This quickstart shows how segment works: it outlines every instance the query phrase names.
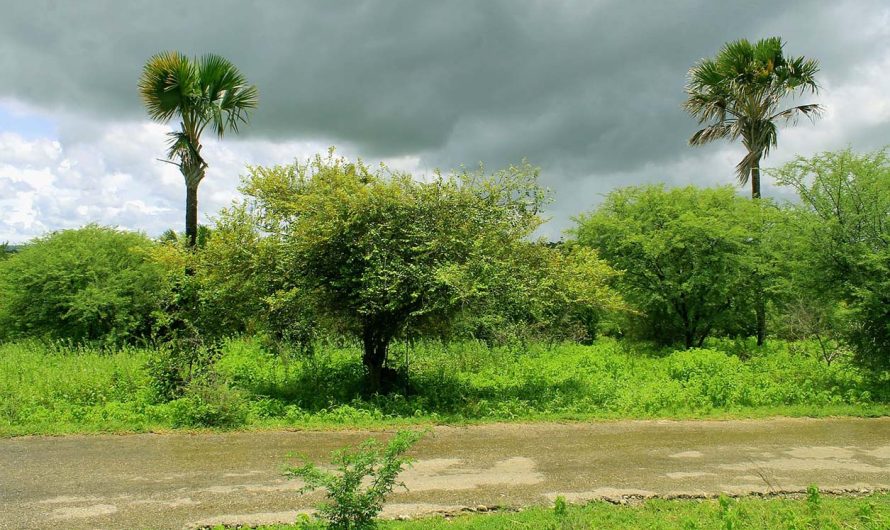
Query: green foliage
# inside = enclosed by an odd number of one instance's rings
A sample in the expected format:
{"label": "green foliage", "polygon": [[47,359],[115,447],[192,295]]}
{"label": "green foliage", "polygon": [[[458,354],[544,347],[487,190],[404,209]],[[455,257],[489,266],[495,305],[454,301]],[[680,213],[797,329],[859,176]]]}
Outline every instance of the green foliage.
{"label": "green foliage", "polygon": [[341,449],[332,455],[332,463],[336,468],[336,472],[327,471],[308,461],[303,466],[289,468],[287,472],[289,476],[302,479],[306,484],[303,493],[324,487],[327,501],[318,506],[318,512],[329,528],[339,530],[363,530],[377,527],[376,518],[382,508],[386,497],[397,486],[405,486],[396,480],[404,467],[413,460],[404,455],[424,434],[418,431],[401,431],[394,436],[384,448],[376,439],[369,439],[355,449]]}
{"label": "green foliage", "polygon": [[270,308],[267,299],[279,285],[274,257],[242,209],[223,210],[214,230],[199,230],[198,244],[190,249],[186,240],[172,233],[162,237],[162,243],[154,250],[154,259],[165,266],[169,273],[168,283],[174,287],[161,316],[165,323],[164,333],[173,328],[191,327],[193,333],[211,339],[218,339],[234,335],[258,333],[268,328]]}
{"label": "green foliage", "polygon": [[822,501],[819,489],[816,485],[809,485],[807,488],[807,495],[806,500],[810,521],[809,527],[816,529],[822,528],[821,513]]}
{"label": "green foliage", "polygon": [[[310,303],[315,314],[362,341],[371,391],[378,391],[391,340],[404,333],[425,334],[431,326],[445,329],[462,308],[472,308],[481,301],[508,298],[501,305],[517,302],[517,295],[501,296],[520,284],[523,293],[536,293],[520,321],[537,312],[544,318],[558,311],[552,307],[562,297],[566,305],[603,304],[594,295],[608,290],[603,285],[609,269],[589,254],[551,255],[553,251],[525,240],[541,222],[538,213],[547,195],[536,185],[537,169],[525,164],[486,175],[482,170],[445,176],[435,175],[429,182],[416,181],[410,175],[376,170],[335,157],[332,151],[327,158],[317,157],[306,164],[271,168],[253,168],[243,187],[246,210],[230,211],[229,218],[246,211],[255,216],[256,224],[281,251],[279,268],[290,287],[269,299],[274,302],[291,298],[290,289],[298,291],[296,297]],[[536,281],[549,273],[554,273],[549,285]],[[544,268],[523,264],[527,256]]]}
{"label": "green foliage", "polygon": [[[885,530],[890,522],[890,493],[875,493],[864,497],[854,496],[827,496],[820,499],[819,519],[814,524],[808,499],[795,496],[702,499],[683,499],[671,500],[655,499],[618,505],[603,501],[592,502],[582,506],[568,506],[564,516],[547,507],[533,507],[517,511],[461,515],[454,517],[426,517],[411,521],[393,521],[381,522],[381,527],[394,530],[499,530],[507,528],[550,529],[598,529],[709,530],[729,527],[740,530],[784,529],[791,530],[832,529]],[[287,530],[304,527],[298,524],[269,527],[260,527],[266,530]]]}
{"label": "green foliage", "polygon": [[753,204],[740,198],[729,187],[708,189],[690,187],[669,189],[660,186],[625,187],[611,192],[596,212],[578,217],[572,233],[578,244],[595,249],[610,265],[624,272],[617,278],[618,291],[641,313],[632,317],[643,337],[665,343],[683,342],[687,347],[700,346],[709,335],[716,331],[730,332],[743,330],[752,310],[755,293],[755,272],[760,261],[760,218],[768,214],[767,205]]}
{"label": "green foliage", "polygon": [[[445,344],[424,341],[410,346],[411,377],[406,394],[360,398],[364,374],[356,346],[317,345],[313,355],[293,357],[264,349],[258,340],[237,339],[222,342],[213,365],[178,389],[170,402],[158,398],[157,383],[149,370],[149,358],[159,355],[157,349],[129,349],[118,352],[27,342],[0,345],[0,433],[50,433],[88,431],[128,431],[215,424],[315,428],[338,426],[365,427],[435,422],[498,421],[549,419],[760,416],[769,415],[886,415],[889,395],[844,356],[826,366],[816,344],[773,341],[762,349],[747,341],[711,340],[704,350],[678,351],[600,338],[592,345],[530,343],[524,346],[489,347],[479,341]],[[401,358],[409,344],[395,343],[396,357]]]}
{"label": "green foliage", "polygon": [[94,225],[79,229],[56,232],[36,240],[0,264],[0,333],[9,337],[46,337],[77,342],[98,340],[113,343],[125,342],[148,337],[151,331],[153,315],[160,307],[166,288],[163,268],[151,259],[152,242],[142,234],[126,232]]}
{"label": "green foliage", "polygon": [[554,502],[553,512],[555,516],[559,519],[563,519],[566,515],[568,510],[568,506],[565,497],[561,496],[557,496]]}
{"label": "green foliage", "polygon": [[0,428],[5,430],[14,425],[31,424],[31,429],[61,432],[82,430],[86,424],[105,430],[130,430],[146,424],[145,393],[148,382],[143,366],[148,354],[147,350],[126,348],[112,352],[99,350],[93,347],[25,341],[16,343],[0,344]]}
{"label": "green foliage", "polygon": [[[848,150],[834,153],[825,153],[809,158],[799,158],[775,172],[776,182],[793,188],[801,198],[800,213],[789,228],[797,233],[796,259],[791,261],[793,286],[788,290],[799,299],[805,299],[816,305],[820,328],[827,329],[829,337],[843,336],[863,361],[878,369],[890,369],[890,222],[890,159],[886,150],[860,155]],[[838,328],[845,328],[845,333],[837,333]]]}
{"label": "green foliage", "polygon": [[184,391],[183,396],[169,403],[171,427],[212,427],[233,428],[243,425],[247,420],[249,409],[243,392],[217,380],[211,376],[190,381]]}
{"label": "green foliage", "polygon": [[592,341],[596,336],[600,322],[605,316],[625,308],[619,294],[608,286],[617,273],[600,258],[594,250],[577,245],[561,245],[555,248],[542,244],[519,243],[511,256],[496,267],[486,265],[486,270],[473,272],[467,277],[455,280],[466,289],[472,289],[480,283],[475,279],[485,277],[485,296],[476,297],[472,304],[460,313],[451,336],[445,334],[447,338],[478,339],[493,345],[521,342],[556,341]]}
{"label": "green foliage", "polygon": [[151,382],[151,387],[157,399],[161,401],[169,401],[182,397],[193,382],[200,380],[209,376],[214,362],[219,355],[218,347],[214,344],[206,344],[197,335],[185,336],[181,335],[159,345],[148,358],[146,365],[146,369]]}
{"label": "green foliage", "polygon": [[706,126],[694,134],[689,141],[691,145],[700,145],[719,139],[736,140],[740,138],[748,153],[736,167],[739,184],[744,185],[752,179],[752,197],[760,198],[760,162],[777,144],[779,122],[795,122],[801,115],[815,119],[823,109],[817,104],[805,104],[779,110],[779,106],[791,95],[809,92],[814,93],[819,89],[814,76],[819,70],[818,62],[812,59],[784,56],[784,42],[777,36],[753,42],[743,39],[727,43],[713,59],[703,59],[689,70],[687,90],[688,98],[684,105],[688,112]]}

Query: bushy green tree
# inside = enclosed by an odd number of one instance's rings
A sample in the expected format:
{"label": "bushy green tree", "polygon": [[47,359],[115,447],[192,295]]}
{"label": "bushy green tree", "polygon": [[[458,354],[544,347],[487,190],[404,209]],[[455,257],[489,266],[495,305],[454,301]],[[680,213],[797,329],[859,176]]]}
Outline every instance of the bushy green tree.
{"label": "bushy green tree", "polygon": [[152,241],[142,234],[90,225],[80,229],[59,231],[37,239],[0,264],[0,331],[10,337],[39,336],[76,341],[104,340],[118,342],[149,336],[153,312],[158,310],[166,289],[163,268],[151,258]]}
{"label": "bushy green tree", "polygon": [[687,347],[700,346],[708,335],[715,331],[746,330],[744,316],[750,313],[752,306],[752,271],[761,256],[757,236],[762,227],[763,205],[743,200],[730,187],[712,188],[691,187],[668,189],[662,186],[625,187],[612,192],[594,212],[576,218],[576,227],[570,231],[579,244],[595,249],[611,265],[622,272],[617,281],[621,293],[640,313],[634,320],[643,324],[643,334],[648,338],[667,343],[678,341]]}
{"label": "bushy green tree", "polygon": [[[270,168],[253,168],[243,188],[247,200],[244,206],[255,216],[258,228],[283,248],[278,267],[286,281],[284,286],[311,305],[316,315],[329,320],[361,340],[370,391],[380,391],[386,381],[384,368],[390,342],[408,329],[422,329],[431,322],[449,323],[456,314],[503,290],[507,271],[517,269],[522,253],[539,252],[526,240],[541,221],[538,213],[547,195],[536,183],[537,169],[525,164],[489,174],[473,170],[449,176],[437,175],[425,182],[381,168],[375,171],[360,163],[350,163],[331,154],[327,157],[316,157],[307,164]],[[601,276],[591,276],[592,285],[564,294],[593,303],[591,291],[603,287],[606,267],[597,261]],[[538,262],[554,259],[574,260],[563,272],[562,285],[578,283],[579,258],[536,257]]]}
{"label": "bushy green tree", "polygon": [[777,183],[792,187],[800,196],[800,214],[791,228],[796,229],[798,235],[797,258],[794,277],[800,298],[823,301],[824,312],[831,313],[848,308],[850,313],[844,320],[847,324],[847,337],[862,359],[878,367],[890,367],[890,158],[886,149],[874,153],[858,154],[849,150],[825,153],[808,158],[800,157],[774,172]]}

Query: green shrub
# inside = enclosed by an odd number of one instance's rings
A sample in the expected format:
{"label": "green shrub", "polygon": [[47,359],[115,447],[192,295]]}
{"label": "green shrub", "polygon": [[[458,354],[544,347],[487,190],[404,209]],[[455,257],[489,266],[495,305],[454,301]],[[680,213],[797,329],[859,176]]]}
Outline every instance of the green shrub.
{"label": "green shrub", "polygon": [[194,335],[188,337],[180,336],[160,345],[149,356],[146,363],[146,370],[150,380],[150,385],[157,401],[168,401],[181,397],[192,382],[208,375],[219,353],[218,345],[204,343],[198,336]]}
{"label": "green shrub", "polygon": [[320,488],[325,488],[327,501],[318,506],[318,513],[331,529],[356,530],[376,528],[376,518],[383,506],[385,498],[398,485],[397,478],[405,466],[410,464],[412,459],[404,455],[422,436],[423,432],[403,431],[396,434],[384,448],[376,439],[368,439],[357,448],[339,450],[332,455],[332,462],[337,468],[336,472],[326,471],[307,461],[300,467],[292,467],[287,470],[288,476],[302,479],[306,484],[302,493]]}
{"label": "green shrub", "polygon": [[163,270],[148,256],[152,241],[143,235],[92,225],[80,229],[60,231],[35,240],[20,251],[0,263],[0,333],[10,337],[46,337],[77,342],[96,340],[118,343],[149,336],[152,312],[159,308],[159,300],[164,289]]}
{"label": "green shrub", "polygon": [[668,359],[668,373],[671,378],[682,383],[692,396],[702,398],[708,403],[715,407],[719,407],[734,404],[738,387],[742,386],[746,373],[744,365],[735,357],[728,356],[722,352],[705,349],[692,349],[673,353]]}
{"label": "green shrub", "polygon": [[211,380],[194,380],[185,389],[184,396],[169,403],[171,423],[173,427],[214,427],[231,428],[241,426],[246,422],[249,410],[244,393],[225,384]]}

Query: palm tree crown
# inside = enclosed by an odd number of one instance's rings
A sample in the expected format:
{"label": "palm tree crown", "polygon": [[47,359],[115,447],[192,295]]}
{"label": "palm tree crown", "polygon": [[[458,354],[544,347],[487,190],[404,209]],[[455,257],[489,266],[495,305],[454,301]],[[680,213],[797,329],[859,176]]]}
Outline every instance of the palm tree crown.
{"label": "palm tree crown", "polygon": [[138,85],[139,92],[151,119],[164,124],[179,116],[181,129],[169,133],[170,139],[167,157],[179,167],[186,181],[187,195],[186,233],[191,245],[197,232],[197,187],[204,176],[207,165],[201,154],[200,136],[209,125],[219,138],[228,130],[237,132],[241,124],[247,123],[248,111],[257,107],[258,93],[255,86],[249,85],[244,75],[227,59],[210,53],[193,60],[178,52],[170,51],[157,54],[147,61]]}
{"label": "palm tree crown", "polygon": [[799,57],[786,57],[783,53],[784,42],[779,37],[771,37],[752,43],[744,39],[727,43],[713,59],[703,59],[689,70],[686,92],[689,96],[683,107],[705,127],[696,132],[689,140],[690,145],[701,145],[717,139],[741,139],[748,152],[736,168],[739,184],[745,185],[752,179],[752,197],[760,197],[760,162],[777,144],[777,122],[795,122],[802,115],[814,119],[823,111],[819,104],[804,104],[779,110],[780,105],[786,97],[808,92],[816,93],[819,88],[814,78],[820,66],[816,60]]}

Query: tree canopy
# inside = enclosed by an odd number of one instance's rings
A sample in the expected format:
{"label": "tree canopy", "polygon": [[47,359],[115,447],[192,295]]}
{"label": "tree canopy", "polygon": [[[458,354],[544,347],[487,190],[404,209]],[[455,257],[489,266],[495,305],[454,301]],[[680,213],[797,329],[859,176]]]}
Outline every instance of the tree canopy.
{"label": "tree canopy", "polygon": [[777,36],[753,42],[743,39],[727,43],[714,58],[704,58],[689,70],[686,90],[688,97],[683,107],[705,127],[693,134],[689,141],[690,145],[702,145],[718,139],[741,140],[748,153],[735,168],[740,186],[752,183],[752,198],[761,197],[760,163],[778,143],[778,122],[794,122],[801,116],[816,117],[821,111],[820,105],[811,103],[780,109],[782,103],[790,96],[819,90],[815,77],[819,70],[818,61],[801,57],[784,56],[784,42]]}
{"label": "tree canopy", "polygon": [[752,306],[752,277],[758,251],[755,241],[757,216],[753,210],[760,207],[739,198],[730,187],[703,189],[691,187],[668,189],[662,186],[625,187],[611,192],[594,212],[576,218],[576,226],[571,233],[579,244],[596,249],[601,257],[623,273],[618,277],[619,291],[640,313],[643,336],[667,343],[681,341],[688,347],[699,346],[713,332],[737,329],[741,325],[739,317]]}
{"label": "tree canopy", "polygon": [[239,126],[247,122],[248,112],[258,106],[258,92],[255,86],[249,85],[245,77],[234,64],[220,56],[209,53],[193,60],[176,51],[166,51],[151,57],[145,65],[138,86],[139,92],[150,118],[161,123],[166,123],[176,118],[180,119],[179,129],[169,133],[168,159],[177,166],[184,177],[187,191],[186,214],[186,235],[190,246],[194,246],[197,235],[197,188],[204,177],[207,164],[202,155],[201,135],[208,126],[220,139],[227,131],[238,132]]}
{"label": "tree canopy", "polygon": [[149,337],[153,312],[159,309],[165,290],[163,268],[151,258],[152,241],[142,234],[90,225],[80,229],[55,232],[36,240],[0,263],[0,332],[8,336],[39,336],[76,341],[100,340],[114,342]]}
{"label": "tree canopy", "polygon": [[890,159],[887,149],[865,154],[858,154],[848,150],[824,153],[807,158],[800,157],[773,172],[778,183],[792,188],[799,194],[801,214],[796,225],[802,243],[795,260],[797,273],[794,278],[803,291],[802,297],[830,300],[847,305],[852,311],[851,326],[846,336],[864,360],[884,368],[890,366]]}
{"label": "tree canopy", "polygon": [[[538,290],[573,285],[559,295],[574,302],[597,306],[612,304],[613,295],[604,285],[611,270],[592,254],[557,255],[558,251],[531,242],[528,238],[541,222],[539,212],[548,195],[537,184],[537,169],[525,163],[494,172],[466,171],[450,175],[436,174],[424,181],[382,167],[374,171],[359,161],[352,163],[332,155],[312,159],[309,163],[269,168],[253,168],[244,185],[247,210],[255,216],[257,227],[279,243],[283,257],[279,266],[287,271],[288,285],[311,301],[317,313],[333,320],[362,340],[371,391],[379,390],[390,341],[410,328],[419,329],[433,321],[440,326],[465,308],[496,299],[512,285],[522,283],[518,269],[528,271],[540,264],[554,267],[530,273],[537,276],[559,268],[559,275],[539,284]],[[521,257],[533,256],[534,263],[525,264]],[[525,283],[527,293],[532,284],[527,272]]]}

